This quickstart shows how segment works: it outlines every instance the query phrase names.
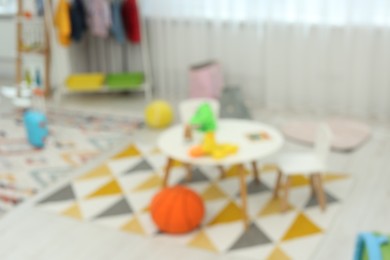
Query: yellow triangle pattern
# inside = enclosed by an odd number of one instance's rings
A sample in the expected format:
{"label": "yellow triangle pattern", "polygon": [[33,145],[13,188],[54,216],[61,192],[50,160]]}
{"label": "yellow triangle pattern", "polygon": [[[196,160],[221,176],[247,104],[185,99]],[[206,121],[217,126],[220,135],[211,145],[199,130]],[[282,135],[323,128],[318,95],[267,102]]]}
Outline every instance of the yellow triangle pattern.
{"label": "yellow triangle pattern", "polygon": [[138,218],[135,217],[129,221],[121,227],[121,230],[124,231],[131,233],[134,233],[144,235],[146,234],[143,227],[138,219]]}
{"label": "yellow triangle pattern", "polygon": [[183,167],[184,165],[182,162],[175,160],[174,161],[172,167]]}
{"label": "yellow triangle pattern", "polygon": [[140,156],[141,154],[138,149],[135,145],[131,145],[125,149],[121,152],[114,156],[112,159],[121,159],[125,158],[130,157]]}
{"label": "yellow triangle pattern", "polygon": [[[258,216],[262,217],[274,214],[280,214],[281,212],[281,199],[279,198],[271,198],[263,208],[259,211]],[[286,205],[288,206],[287,210],[290,210],[294,208],[290,205],[290,204]]]}
{"label": "yellow triangle pattern", "polygon": [[68,217],[74,218],[80,220],[84,219],[83,218],[81,211],[78,205],[78,204],[75,203],[67,209],[62,212],[61,214]]}
{"label": "yellow triangle pattern", "polygon": [[117,182],[116,180],[111,180],[111,181],[104,185],[94,192],[87,196],[88,199],[91,198],[103,196],[107,196],[112,195],[122,194],[122,190],[120,186]]}
{"label": "yellow triangle pattern", "polygon": [[132,190],[135,191],[141,191],[150,189],[160,187],[162,187],[163,180],[162,179],[159,175],[155,174],[154,174],[144,182],[139,185]]}
{"label": "yellow triangle pattern", "polygon": [[150,205],[147,206],[140,211],[143,213],[150,213]]}
{"label": "yellow triangle pattern", "polygon": [[215,200],[220,199],[228,197],[227,196],[217,185],[213,183],[207,188],[203,191],[201,195],[203,199],[207,201],[211,200]]}
{"label": "yellow triangle pattern", "polygon": [[327,173],[327,174],[322,175],[322,178],[324,182],[327,182],[339,180],[348,178],[348,175],[344,174]]}
{"label": "yellow triangle pattern", "polygon": [[87,180],[102,177],[107,177],[111,176],[111,172],[109,168],[105,165],[101,165],[103,166],[98,167],[82,176],[77,179],[80,180]]}
{"label": "yellow triangle pattern", "polygon": [[267,260],[290,260],[291,258],[284,253],[279,247],[276,247],[271,253],[268,257]]}
{"label": "yellow triangle pattern", "polygon": [[321,233],[322,231],[319,227],[314,224],[311,220],[302,213],[300,213],[296,218],[295,220],[286,233],[282,239],[282,241],[284,241],[288,240],[318,233]]}
{"label": "yellow triangle pattern", "polygon": [[309,180],[306,176],[300,175],[294,175],[290,176],[291,178],[291,187],[296,187],[305,186],[310,184],[309,181]]}
{"label": "yellow triangle pattern", "polygon": [[199,232],[187,245],[192,247],[204,249],[214,252],[218,252],[217,248],[216,247],[204,231],[203,230]]}
{"label": "yellow triangle pattern", "polygon": [[219,212],[219,214],[207,225],[213,225],[231,222],[236,221],[242,221],[244,217],[244,215],[241,208],[237,206],[237,204],[231,201],[230,201],[223,210]]}
{"label": "yellow triangle pattern", "polygon": [[[231,167],[225,172],[225,176],[226,178],[237,177],[239,174],[239,167],[236,165],[235,165]],[[244,169],[246,175],[249,174],[249,171],[246,169]]]}
{"label": "yellow triangle pattern", "polygon": [[152,154],[160,154],[161,152],[159,148],[156,147],[154,148],[149,152]]}
{"label": "yellow triangle pattern", "polygon": [[261,173],[263,173],[276,172],[278,169],[277,165],[273,164],[266,164],[264,165],[263,165],[261,169]]}

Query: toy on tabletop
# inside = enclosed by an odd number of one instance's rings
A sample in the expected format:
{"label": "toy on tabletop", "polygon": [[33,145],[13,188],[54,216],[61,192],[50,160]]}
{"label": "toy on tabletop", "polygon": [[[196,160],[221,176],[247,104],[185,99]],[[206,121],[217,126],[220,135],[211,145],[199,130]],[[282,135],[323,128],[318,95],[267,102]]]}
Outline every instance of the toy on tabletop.
{"label": "toy on tabletop", "polygon": [[203,140],[201,144],[193,147],[189,150],[189,156],[195,157],[210,156],[215,159],[221,159],[238,152],[238,146],[233,144],[222,144],[217,142],[215,136],[215,132],[217,128],[217,121],[210,105],[206,103],[203,104],[201,104],[193,117],[190,121],[190,126],[195,128],[199,130],[204,133]]}
{"label": "toy on tabletop", "polygon": [[262,132],[251,133],[247,134],[247,138],[252,141],[256,141],[269,140],[271,139],[271,136],[269,135],[270,134],[264,131],[260,131]]}
{"label": "toy on tabletop", "polygon": [[353,260],[390,260],[390,248],[389,237],[375,233],[364,232],[359,234],[356,243],[354,256]]}

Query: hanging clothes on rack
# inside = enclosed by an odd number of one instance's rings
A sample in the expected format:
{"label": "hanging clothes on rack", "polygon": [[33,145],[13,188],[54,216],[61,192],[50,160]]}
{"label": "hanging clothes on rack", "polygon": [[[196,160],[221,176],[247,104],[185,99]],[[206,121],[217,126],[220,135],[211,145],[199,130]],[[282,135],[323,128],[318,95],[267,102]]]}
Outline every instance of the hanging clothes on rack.
{"label": "hanging clothes on rack", "polygon": [[126,39],[125,30],[123,23],[122,15],[121,12],[122,4],[119,0],[115,0],[111,5],[111,11],[112,21],[111,32],[114,37],[116,41],[122,44],[126,43]]}
{"label": "hanging clothes on rack", "polygon": [[57,34],[58,40],[62,46],[69,46],[71,42],[70,38],[71,34],[71,27],[70,10],[70,6],[67,0],[59,0],[59,2],[57,6],[55,17],[55,25],[57,28]]}
{"label": "hanging clothes on rack", "polygon": [[82,37],[87,30],[86,18],[86,12],[84,4],[82,0],[74,0],[73,4],[72,4],[70,9],[71,25],[71,37],[73,41],[79,41],[83,38]]}
{"label": "hanging clothes on rack", "polygon": [[131,42],[136,43],[140,43],[141,39],[141,32],[139,16],[139,12],[137,2],[137,0],[125,0],[122,7],[122,14],[125,28],[127,37]]}
{"label": "hanging clothes on rack", "polygon": [[109,4],[107,0],[94,0],[92,1],[88,0],[88,6],[87,4],[88,12],[88,17],[90,32],[95,36],[99,37],[104,38],[108,37],[110,28],[111,26],[111,13]]}

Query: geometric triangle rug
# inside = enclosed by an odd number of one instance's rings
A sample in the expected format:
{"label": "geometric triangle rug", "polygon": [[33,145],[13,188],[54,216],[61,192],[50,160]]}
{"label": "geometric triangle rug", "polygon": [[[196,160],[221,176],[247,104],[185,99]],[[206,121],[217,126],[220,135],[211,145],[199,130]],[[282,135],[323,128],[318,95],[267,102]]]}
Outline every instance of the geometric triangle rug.
{"label": "geometric triangle rug", "polygon": [[308,180],[303,176],[294,176],[291,185],[288,209],[285,213],[280,213],[280,200],[272,198],[272,192],[276,180],[275,167],[264,165],[261,171],[261,183],[254,181],[251,175],[247,174],[249,227],[245,230],[243,225],[239,191],[240,185],[235,166],[228,169],[229,175],[222,179],[214,177],[219,172],[214,169],[200,167],[193,169],[193,180],[187,181],[186,169],[178,162],[172,170],[169,181],[171,185],[179,184],[189,187],[201,196],[205,205],[205,216],[200,227],[192,232],[181,235],[171,235],[160,232],[151,218],[149,206],[154,195],[160,191],[162,183],[162,173],[167,159],[152,146],[133,144],[121,152],[100,164],[93,169],[78,176],[70,182],[37,203],[37,207],[63,216],[154,239],[163,240],[179,246],[186,246],[219,254],[223,254],[250,259],[309,259],[316,249],[342,204],[342,200],[346,197],[352,181],[348,175],[336,173],[325,174],[323,178],[327,201],[327,209],[323,212],[311,194]]}

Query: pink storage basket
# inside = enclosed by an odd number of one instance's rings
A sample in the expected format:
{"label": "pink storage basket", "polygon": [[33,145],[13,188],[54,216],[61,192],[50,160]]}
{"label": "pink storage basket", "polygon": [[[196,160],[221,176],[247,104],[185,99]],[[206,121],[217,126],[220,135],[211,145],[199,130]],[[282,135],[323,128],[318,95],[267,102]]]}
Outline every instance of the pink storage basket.
{"label": "pink storage basket", "polygon": [[214,62],[208,62],[208,63],[191,67],[189,74],[190,98],[213,98],[218,99],[220,96],[222,88],[224,84],[223,79],[221,68],[219,64]]}

